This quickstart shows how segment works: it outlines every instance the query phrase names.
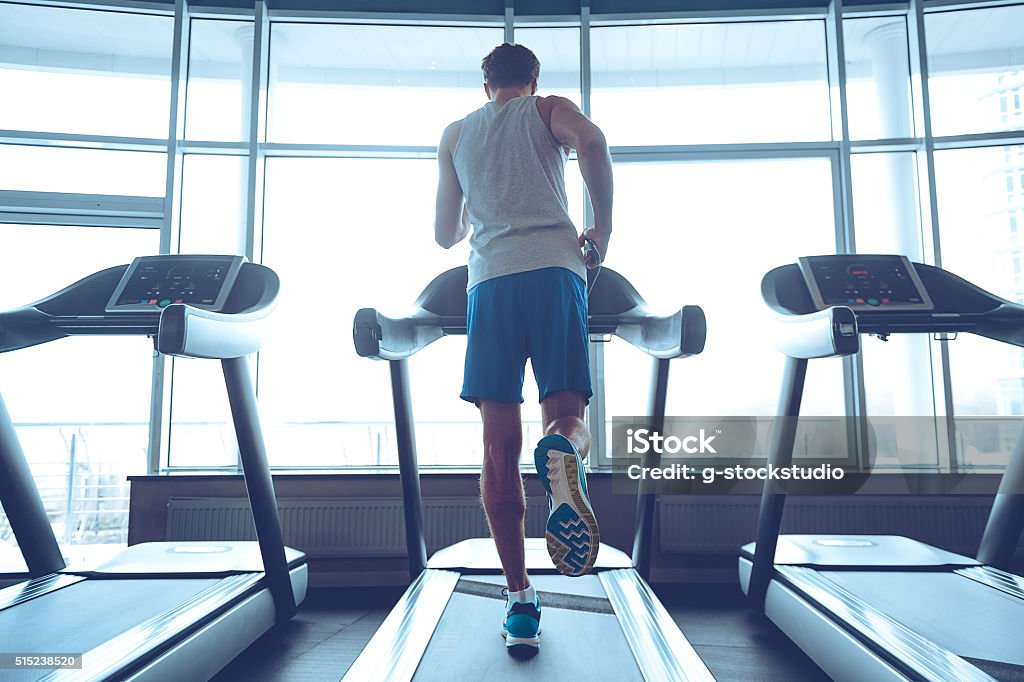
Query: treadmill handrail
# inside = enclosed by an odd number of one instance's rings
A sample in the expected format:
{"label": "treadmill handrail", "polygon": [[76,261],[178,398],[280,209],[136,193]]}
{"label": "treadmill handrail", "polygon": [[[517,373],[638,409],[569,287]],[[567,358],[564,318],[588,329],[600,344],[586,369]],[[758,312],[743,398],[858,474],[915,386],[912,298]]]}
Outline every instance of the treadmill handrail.
{"label": "treadmill handrail", "polygon": [[[680,358],[702,353],[706,338],[706,318],[700,306],[688,305],[669,315],[655,315],[628,281],[615,271],[604,268],[590,293],[589,332],[596,334],[614,334],[655,358]],[[362,308],[356,314],[353,324],[353,341],[358,355],[372,359],[397,360],[408,358],[443,336],[466,333],[466,267],[462,266],[442,273],[431,282],[416,300],[416,308],[406,316],[391,317],[374,308]]]}
{"label": "treadmill handrail", "polygon": [[858,321],[855,312],[846,306],[835,306],[816,312],[798,315],[773,315],[773,334],[776,348],[789,357],[807,359],[846,356],[857,353],[860,347]]}
{"label": "treadmill handrail", "polygon": [[[920,263],[913,263],[914,268],[935,304],[933,308],[924,310],[860,309],[854,311],[859,333],[882,335],[901,333],[971,333],[1014,345],[1024,347],[1024,306],[999,297],[946,270]],[[762,297],[770,309],[779,314],[781,320],[818,313],[798,265],[790,264],[773,269],[764,275],[761,285]],[[797,354],[790,357],[827,357]]]}
{"label": "treadmill handrail", "polygon": [[275,306],[275,296],[251,312],[237,313],[223,313],[210,311],[183,304],[171,304],[162,311],[155,343],[156,350],[163,354],[194,358],[225,359],[241,357],[259,351],[263,346],[270,327],[268,317]]}
{"label": "treadmill handrail", "polygon": [[129,265],[116,266],[93,274],[29,305],[0,313],[0,353],[18,350],[69,336],[86,335],[136,335],[153,336],[156,350],[165,354],[196,358],[229,359],[254,353],[262,347],[269,329],[268,318],[275,308],[280,286],[279,276],[272,270],[262,265],[247,262],[242,265],[223,310],[215,312],[183,304],[172,304],[159,311],[120,312],[107,313],[104,306]]}

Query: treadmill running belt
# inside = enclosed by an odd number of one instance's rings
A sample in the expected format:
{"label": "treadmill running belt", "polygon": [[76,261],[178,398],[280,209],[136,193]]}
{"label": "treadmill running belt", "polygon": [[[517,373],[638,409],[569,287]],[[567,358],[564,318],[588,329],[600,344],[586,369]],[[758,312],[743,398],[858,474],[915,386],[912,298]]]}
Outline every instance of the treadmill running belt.
{"label": "treadmill running belt", "polygon": [[[538,590],[538,594],[543,608],[553,608],[576,611],[584,611],[611,615],[615,614],[608,599],[595,597]],[[492,583],[471,580],[463,578],[458,583],[454,592],[504,601],[506,598],[501,588]]]}
{"label": "treadmill running belt", "polygon": [[[1024,602],[1009,595],[954,573],[939,572],[861,571],[820,571],[821,575],[837,583],[867,603],[919,634],[960,657],[1002,663],[1014,668],[1024,665],[1024,651],[1018,630],[1004,624],[1024,622]],[[934,604],[943,604],[942,610],[935,609]]]}
{"label": "treadmill running belt", "polygon": [[218,579],[125,579],[121,580],[86,580],[37,598],[13,608],[0,611],[0,631],[5,635],[4,648],[9,651],[38,652],[43,641],[65,653],[88,651],[164,611],[184,603],[194,595],[217,583]]}
{"label": "treadmill running belt", "polygon": [[497,599],[456,592],[452,595],[414,676],[415,682],[468,682],[518,680],[614,680],[618,682],[643,681],[616,616],[583,610],[569,610],[553,607],[542,596],[541,641],[539,654],[527,660],[518,660],[507,654],[501,632],[504,605]]}

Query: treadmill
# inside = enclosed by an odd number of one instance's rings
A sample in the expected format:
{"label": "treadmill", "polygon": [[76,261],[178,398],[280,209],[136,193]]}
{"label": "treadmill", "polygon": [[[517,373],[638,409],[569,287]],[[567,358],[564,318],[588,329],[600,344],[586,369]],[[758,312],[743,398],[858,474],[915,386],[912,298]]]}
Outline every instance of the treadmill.
{"label": "treadmill", "polygon": [[[307,570],[304,554],[284,546],[271,477],[260,426],[248,356],[260,349],[280,286],[275,272],[238,256],[149,256],[95,273],[38,302],[0,314],[0,352],[10,352],[70,336],[91,335],[145,335],[153,338],[156,352],[183,357],[221,360],[258,542],[162,542],[134,545],[114,558],[82,571],[67,569],[5,404],[0,397],[0,497],[29,570],[29,581],[0,590],[0,680],[206,680],[270,628],[292,617],[306,594]],[[15,655],[32,656],[39,667],[16,664]]]}
{"label": "treadmill", "polygon": [[[361,309],[355,316],[353,334],[358,355],[390,362],[411,585],[343,678],[352,682],[383,681],[553,679],[565,678],[663,681],[712,680],[712,675],[639,573],[648,571],[655,495],[638,496],[638,521],[633,558],[602,543],[593,573],[575,579],[558,574],[547,553],[544,538],[526,539],[526,565],[543,605],[541,652],[524,662],[507,654],[499,631],[505,583],[492,539],[470,539],[438,551],[427,561],[407,362],[411,355],[442,336],[466,333],[467,269],[463,266],[445,272],[431,282],[416,301],[414,311],[404,318],[390,318],[373,309]],[[618,273],[604,267],[589,295],[589,328],[592,335],[617,335],[655,358],[650,415],[664,415],[670,359],[701,353],[707,329],[702,309],[691,305],[663,318],[650,313],[636,290]],[[574,651],[571,667],[565,656]]]}
{"label": "treadmill", "polygon": [[[1024,645],[1019,628],[1024,622],[1024,579],[1008,572],[1024,521],[1024,440],[1018,440],[992,507],[977,558],[962,556],[903,537],[876,535],[779,535],[786,496],[784,488],[767,480],[761,502],[756,541],[743,547],[739,562],[740,582],[754,610],[765,614],[831,676],[838,680],[927,680],[931,681],[1024,680]],[[768,460],[769,466],[790,467],[808,359],[851,355],[859,351],[859,334],[886,336],[900,333],[955,334],[965,332],[1024,347],[1024,307],[993,295],[947,271],[891,255],[811,256],[769,272],[762,280],[762,297],[779,316],[778,345],[787,357],[777,423]]]}

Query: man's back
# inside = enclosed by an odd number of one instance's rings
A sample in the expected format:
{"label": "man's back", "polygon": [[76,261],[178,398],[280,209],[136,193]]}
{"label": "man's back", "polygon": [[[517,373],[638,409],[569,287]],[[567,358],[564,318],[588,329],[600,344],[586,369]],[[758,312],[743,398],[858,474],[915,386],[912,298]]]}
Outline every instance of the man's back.
{"label": "man's back", "polygon": [[455,170],[466,198],[470,219],[474,227],[470,241],[472,248],[469,264],[469,286],[494,277],[548,267],[563,267],[586,279],[585,267],[578,246],[576,229],[569,218],[564,183],[565,150],[553,136],[538,110],[536,96],[513,97],[503,104],[489,102],[463,119],[453,155]]}

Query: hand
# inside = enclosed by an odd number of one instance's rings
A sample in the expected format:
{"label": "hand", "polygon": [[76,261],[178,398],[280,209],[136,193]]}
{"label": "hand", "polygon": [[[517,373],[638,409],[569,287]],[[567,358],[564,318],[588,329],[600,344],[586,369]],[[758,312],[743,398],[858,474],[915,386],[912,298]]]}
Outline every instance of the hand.
{"label": "hand", "polygon": [[586,242],[589,241],[593,242],[594,249],[586,251],[586,268],[591,269],[599,267],[603,262],[607,256],[608,243],[610,239],[610,234],[599,231],[592,227],[585,229],[578,239],[581,248],[585,248]]}

